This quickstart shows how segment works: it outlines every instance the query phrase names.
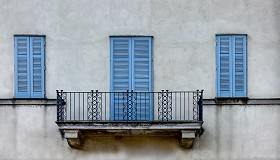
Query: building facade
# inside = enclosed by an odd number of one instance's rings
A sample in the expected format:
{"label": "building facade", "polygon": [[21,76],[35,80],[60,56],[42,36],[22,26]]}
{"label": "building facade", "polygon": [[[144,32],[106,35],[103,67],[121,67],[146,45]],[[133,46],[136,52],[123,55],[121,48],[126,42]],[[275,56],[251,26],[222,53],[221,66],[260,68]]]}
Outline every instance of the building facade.
{"label": "building facade", "polygon": [[[280,93],[280,71],[279,67],[280,55],[280,3],[276,0],[227,0],[196,1],[192,0],[119,0],[48,1],[34,0],[18,1],[0,0],[0,88],[0,159],[136,159],[214,159],[268,159],[275,160],[280,158]],[[182,148],[182,138],[192,136],[193,142],[190,147]],[[185,126],[176,130],[170,126]],[[83,132],[82,141],[76,141],[80,136]],[[179,136],[172,136],[178,132],[183,133]],[[154,131],[150,136],[148,131]],[[145,128],[147,124],[152,128]]]}

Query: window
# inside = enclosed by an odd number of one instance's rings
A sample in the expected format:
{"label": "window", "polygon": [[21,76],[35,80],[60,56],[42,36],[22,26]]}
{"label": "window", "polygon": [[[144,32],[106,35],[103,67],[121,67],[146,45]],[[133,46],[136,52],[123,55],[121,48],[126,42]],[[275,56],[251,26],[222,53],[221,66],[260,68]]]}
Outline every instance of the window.
{"label": "window", "polygon": [[247,39],[246,35],[221,35],[216,37],[216,46],[217,78],[217,97],[247,97],[247,90],[246,83],[247,79],[246,75],[247,67],[247,58],[246,54],[247,50]]}
{"label": "window", "polygon": [[15,98],[44,98],[44,76],[45,64],[44,60],[45,44],[45,37],[41,36],[15,36],[15,43],[14,41],[15,49]]}
{"label": "window", "polygon": [[114,96],[111,96],[111,120],[147,120],[152,119],[152,115],[153,110],[152,105],[152,100],[150,92],[152,91],[152,50],[152,37],[111,37],[110,41],[111,49],[111,92],[125,92],[129,91],[138,92],[146,92],[134,95],[130,95],[131,97],[138,96],[131,99],[141,100],[137,103],[135,115],[130,116],[130,118],[126,118],[127,116],[123,108],[124,107],[122,102],[125,98],[123,94],[114,93]]}

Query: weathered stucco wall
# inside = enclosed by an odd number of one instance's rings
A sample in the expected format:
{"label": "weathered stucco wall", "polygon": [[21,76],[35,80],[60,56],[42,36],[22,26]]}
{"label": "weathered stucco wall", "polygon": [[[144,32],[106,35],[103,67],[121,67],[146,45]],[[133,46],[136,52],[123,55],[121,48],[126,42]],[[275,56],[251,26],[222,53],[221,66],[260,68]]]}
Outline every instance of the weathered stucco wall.
{"label": "weathered stucco wall", "polygon": [[[58,0],[0,0],[0,98],[14,98],[14,35],[46,35],[46,98],[55,98],[55,89],[61,89],[68,91],[87,91],[94,89],[109,91],[110,78],[109,35],[138,35],[153,36],[153,53],[154,91],[165,89],[174,90],[188,90],[205,89],[204,98],[214,98],[216,84],[215,35],[227,33],[248,34],[248,98],[275,98],[280,97],[280,71],[279,67],[280,57],[280,0],[274,0],[132,0]],[[204,113],[204,125],[205,131],[202,136],[198,138],[193,149],[184,150],[179,147],[178,140],[174,138],[144,137],[118,137],[93,138],[86,140],[83,150],[72,150],[62,137],[55,122],[56,118],[56,111],[55,106],[47,106],[1,105],[0,110],[0,159],[41,159],[102,159],[106,160],[125,159],[129,160],[156,159],[166,160],[175,159],[214,159],[245,159],[249,160],[266,159],[280,159],[280,105],[205,106]]]}
{"label": "weathered stucco wall", "polygon": [[72,91],[84,91],[92,89],[109,91],[109,35],[149,35],[154,36],[153,46],[154,64],[154,90],[168,89],[173,90],[188,90],[205,89],[205,98],[215,98],[216,75],[215,70],[215,34],[236,33],[248,34],[248,98],[263,98],[280,97],[280,92],[275,88],[280,88],[280,73],[279,66],[280,56],[279,52],[280,48],[279,42],[280,36],[280,1],[274,0],[211,0],[207,1],[199,0],[110,0],[106,1],[100,0],[84,0],[80,1],[70,0],[50,0],[46,1],[30,0],[23,1],[17,0],[0,0],[0,68],[4,68],[0,73],[0,98],[11,98],[14,94],[14,51],[13,40],[15,34],[33,34],[46,35],[46,92],[47,98],[55,98],[55,89],[61,89]]}
{"label": "weathered stucco wall", "polygon": [[176,138],[146,137],[112,137],[94,138],[86,139],[83,150],[78,150],[72,149],[68,146],[67,141],[63,139],[55,123],[56,117],[55,107],[47,106],[0,106],[0,143],[0,159],[19,160],[40,160],[45,159],[54,160],[58,159],[65,160],[73,159],[90,160],[141,160],[145,159],[149,160],[153,159],[170,160],[215,160],[220,159],[233,160],[231,159],[240,160],[244,159],[249,160],[259,160],[268,159],[275,160],[280,158],[280,127],[279,123],[280,119],[280,105],[266,106],[254,105],[256,106],[206,106],[204,110],[204,118],[205,122],[203,126],[205,130],[202,136],[197,139],[193,148],[188,150],[180,148]]}

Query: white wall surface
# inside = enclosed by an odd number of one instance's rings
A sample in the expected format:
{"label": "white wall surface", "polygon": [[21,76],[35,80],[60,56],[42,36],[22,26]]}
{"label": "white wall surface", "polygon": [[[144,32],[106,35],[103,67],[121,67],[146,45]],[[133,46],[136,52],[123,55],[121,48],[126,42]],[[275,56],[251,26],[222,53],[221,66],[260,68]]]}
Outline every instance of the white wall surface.
{"label": "white wall surface", "polygon": [[191,149],[183,149],[179,147],[178,139],[174,138],[158,137],[120,137],[116,138],[112,137],[90,138],[86,139],[83,149],[79,150],[70,148],[67,143],[62,137],[55,122],[56,118],[56,110],[54,106],[0,106],[0,159],[11,160],[217,160],[221,159],[226,160],[279,160],[280,154],[280,127],[279,123],[280,119],[280,105],[270,106],[265,106],[257,105],[255,106],[205,106],[204,111],[204,124],[203,126],[205,130],[202,136],[196,139],[195,146]]}
{"label": "white wall surface", "polygon": [[153,45],[154,65],[154,91],[165,89],[174,90],[188,90],[205,89],[205,98],[214,98],[216,94],[215,51],[215,35],[225,33],[248,34],[248,98],[271,98],[280,97],[280,71],[279,67],[280,57],[280,1],[276,0],[179,0],[81,0],[47,0],[0,0],[0,98],[12,98],[14,94],[14,51],[13,40],[15,34],[31,34],[46,35],[46,98],[55,98],[55,89],[62,89],[68,91],[82,91],[97,90],[109,91],[110,82],[109,35],[150,35],[154,37]]}

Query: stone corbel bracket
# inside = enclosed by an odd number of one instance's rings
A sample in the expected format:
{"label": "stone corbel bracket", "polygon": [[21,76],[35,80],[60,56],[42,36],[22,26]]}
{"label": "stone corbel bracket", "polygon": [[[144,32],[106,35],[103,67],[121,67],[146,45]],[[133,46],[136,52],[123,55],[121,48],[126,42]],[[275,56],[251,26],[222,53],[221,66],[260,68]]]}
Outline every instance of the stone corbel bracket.
{"label": "stone corbel bracket", "polygon": [[80,131],[78,130],[63,130],[64,136],[67,140],[68,143],[71,148],[77,149],[81,149],[83,145],[84,139],[84,138]]}
{"label": "stone corbel bracket", "polygon": [[181,139],[180,143],[181,147],[187,149],[192,148],[192,147],[194,143],[194,141],[196,137],[196,131],[182,130],[181,133]]}

